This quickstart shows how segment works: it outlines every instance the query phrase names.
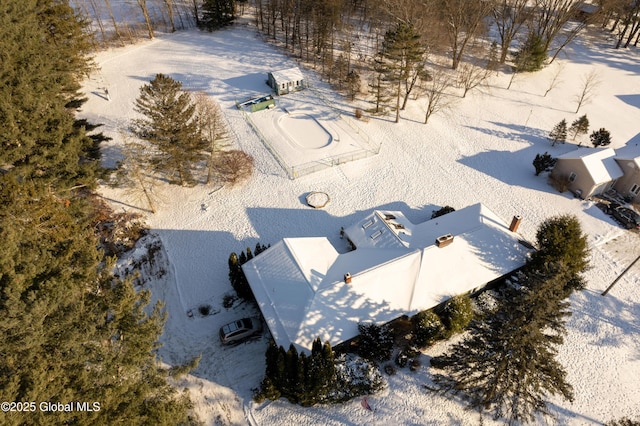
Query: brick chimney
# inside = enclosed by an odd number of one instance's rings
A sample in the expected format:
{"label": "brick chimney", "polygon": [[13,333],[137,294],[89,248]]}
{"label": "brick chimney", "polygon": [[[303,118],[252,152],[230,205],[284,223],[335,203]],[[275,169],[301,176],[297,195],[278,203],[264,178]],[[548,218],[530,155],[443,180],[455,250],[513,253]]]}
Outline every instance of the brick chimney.
{"label": "brick chimney", "polygon": [[520,224],[522,219],[520,215],[515,215],[512,220],[511,225],[510,223],[509,230],[512,232],[516,232]]}

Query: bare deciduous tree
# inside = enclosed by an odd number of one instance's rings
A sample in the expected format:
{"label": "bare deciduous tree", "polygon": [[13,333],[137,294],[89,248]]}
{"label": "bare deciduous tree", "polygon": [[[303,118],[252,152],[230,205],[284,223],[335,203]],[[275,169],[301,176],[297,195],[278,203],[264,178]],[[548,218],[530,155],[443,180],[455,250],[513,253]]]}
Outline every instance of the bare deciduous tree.
{"label": "bare deciduous tree", "polygon": [[108,12],[115,32],[116,37],[118,40],[122,40],[122,38],[121,34],[119,30],[118,24],[109,0],[104,0]]}
{"label": "bare deciduous tree", "polygon": [[445,0],[440,0],[440,11],[442,18],[446,23],[446,27],[449,37],[449,44],[452,54],[452,69],[457,69],[466,48],[471,41],[487,31],[484,21],[491,11],[491,2],[485,1]]}
{"label": "bare deciduous tree", "polygon": [[116,175],[118,184],[123,185],[126,189],[126,193],[131,196],[136,200],[144,199],[152,213],[156,213],[156,200],[159,198],[154,185],[155,179],[146,172],[149,168],[141,159],[148,158],[147,148],[144,144],[133,141],[129,135],[122,131],[120,134],[124,144],[122,150],[123,158],[120,162]]}
{"label": "bare deciduous tree", "polygon": [[171,27],[171,32],[175,32],[176,31],[174,19],[174,0],[163,0],[166,7]]}
{"label": "bare deciduous tree", "polygon": [[481,67],[471,63],[464,63],[458,73],[458,84],[464,89],[462,98],[464,98],[469,91],[479,86],[484,82],[485,82],[490,72],[487,68]]}
{"label": "bare deciduous tree", "polygon": [[560,74],[563,72],[564,68],[564,64],[561,64],[561,65],[557,67],[556,71],[553,75],[549,81],[549,85],[545,92],[543,96],[544,97],[552,90],[558,86],[562,81],[560,78]]}
{"label": "bare deciduous tree", "polygon": [[597,71],[593,70],[586,75],[585,75],[580,93],[575,96],[575,99],[577,103],[577,107],[575,113],[579,113],[578,112],[582,106],[590,102],[595,94],[596,89],[600,83]]}
{"label": "bare deciduous tree", "polygon": [[439,69],[431,73],[432,77],[430,81],[426,82],[423,88],[427,101],[424,124],[427,124],[430,117],[436,113],[448,109],[451,105],[453,101],[451,97],[446,93],[446,89],[452,86],[452,80],[449,74],[443,70]]}
{"label": "bare deciduous tree", "polygon": [[500,63],[504,63],[510,47],[520,29],[530,17],[530,9],[528,6],[528,0],[497,0],[493,5],[491,12],[492,18],[500,38],[500,52],[499,59]]}
{"label": "bare deciduous tree", "polygon": [[223,148],[227,146],[227,141],[229,137],[229,130],[223,114],[218,104],[209,96],[205,93],[199,92],[193,96],[194,104],[196,108],[195,117],[199,130],[202,136],[208,143],[209,156],[207,170],[206,184],[210,184],[216,162],[216,157],[221,154]]}
{"label": "bare deciduous tree", "polygon": [[146,25],[148,33],[150,39],[154,39],[154,31],[147,5],[147,0],[137,0],[137,4],[138,4],[142,12]]}

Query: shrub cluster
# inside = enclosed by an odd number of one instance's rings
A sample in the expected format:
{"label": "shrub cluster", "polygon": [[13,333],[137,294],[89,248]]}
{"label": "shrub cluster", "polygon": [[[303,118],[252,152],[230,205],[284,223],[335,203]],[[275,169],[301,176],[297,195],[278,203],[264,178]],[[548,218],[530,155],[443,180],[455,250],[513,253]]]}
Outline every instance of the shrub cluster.
{"label": "shrub cluster", "polygon": [[471,301],[469,295],[459,295],[448,300],[439,311],[429,310],[420,312],[411,318],[413,326],[413,341],[416,346],[421,347],[425,347],[434,343],[435,341],[448,338],[457,333],[461,332],[468,326],[474,315]]}

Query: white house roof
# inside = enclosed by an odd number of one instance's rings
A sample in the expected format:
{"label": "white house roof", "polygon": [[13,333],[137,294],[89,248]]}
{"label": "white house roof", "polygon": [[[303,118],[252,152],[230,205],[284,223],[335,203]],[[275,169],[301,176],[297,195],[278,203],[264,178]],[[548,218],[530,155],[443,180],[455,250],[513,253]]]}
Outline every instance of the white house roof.
{"label": "white house roof", "polygon": [[[316,337],[335,345],[357,336],[359,322],[386,323],[404,314],[411,315],[437,305],[455,295],[471,291],[524,265],[528,249],[520,243],[518,235],[508,230],[508,225],[483,205],[477,204],[420,224],[413,224],[400,212],[375,212],[344,231],[358,248],[348,253],[338,254],[326,238],[296,238],[284,239],[243,265],[243,269],[274,338],[277,344],[286,348],[292,343],[300,350],[309,351]],[[434,240],[445,233],[453,234],[454,242],[444,247],[437,247]],[[351,283],[345,283],[344,275],[351,274]],[[377,238],[371,239],[371,234],[382,231]],[[397,228],[393,223],[404,225]]]}
{"label": "white house roof", "polygon": [[640,145],[636,144],[628,145],[624,147],[615,150],[615,159],[619,161],[625,161],[634,163],[636,168],[640,169]]}
{"label": "white house roof", "polygon": [[583,147],[559,156],[558,159],[577,159],[582,161],[593,179],[595,184],[605,183],[619,178],[623,176],[623,171],[614,159],[616,153],[612,148],[596,149]]}
{"label": "white house roof", "polygon": [[301,71],[297,66],[293,68],[276,71],[272,71],[271,74],[276,82],[276,83],[281,84],[285,82],[300,81],[304,80],[304,77]]}

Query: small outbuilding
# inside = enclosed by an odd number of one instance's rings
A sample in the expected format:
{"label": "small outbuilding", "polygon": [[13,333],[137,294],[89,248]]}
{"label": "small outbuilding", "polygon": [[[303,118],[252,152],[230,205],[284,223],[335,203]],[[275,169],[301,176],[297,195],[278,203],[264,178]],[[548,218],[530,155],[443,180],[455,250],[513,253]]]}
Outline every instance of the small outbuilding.
{"label": "small outbuilding", "polygon": [[274,90],[277,95],[281,95],[300,90],[306,87],[306,85],[303,74],[298,67],[277,71],[268,72],[268,77],[267,84]]}

